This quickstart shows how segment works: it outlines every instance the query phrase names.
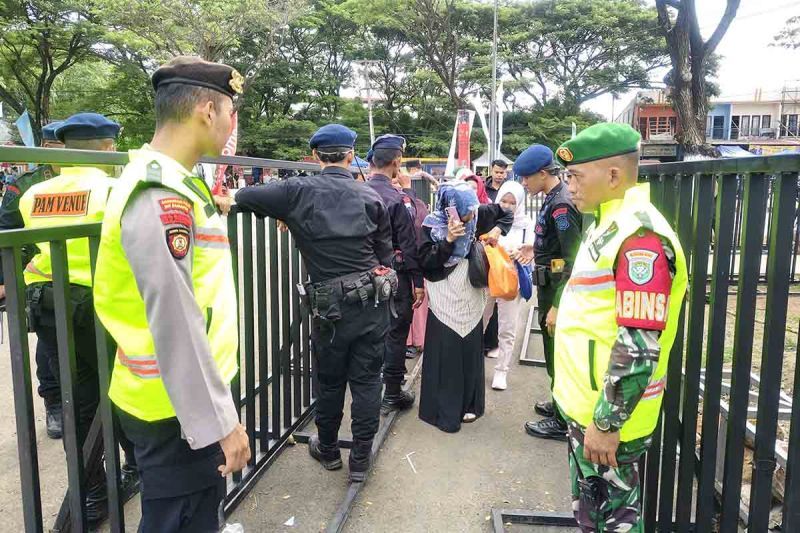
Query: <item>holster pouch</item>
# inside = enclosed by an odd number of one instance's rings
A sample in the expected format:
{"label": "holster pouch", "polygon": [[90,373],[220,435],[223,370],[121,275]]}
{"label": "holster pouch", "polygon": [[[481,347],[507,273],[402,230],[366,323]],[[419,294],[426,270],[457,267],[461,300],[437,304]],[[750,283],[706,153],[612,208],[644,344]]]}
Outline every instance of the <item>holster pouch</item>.
{"label": "holster pouch", "polygon": [[[29,330],[33,331],[37,325],[55,327],[55,303],[53,286],[49,283],[39,283],[26,287],[26,313],[28,318]],[[93,311],[92,288],[76,285],[69,285],[70,292],[69,296],[72,310],[72,323],[77,326],[90,326],[94,317]]]}
{"label": "holster pouch", "polygon": [[312,288],[310,295],[313,317],[332,322],[337,321],[342,318],[341,307],[341,291],[336,289],[335,284],[321,284]]}

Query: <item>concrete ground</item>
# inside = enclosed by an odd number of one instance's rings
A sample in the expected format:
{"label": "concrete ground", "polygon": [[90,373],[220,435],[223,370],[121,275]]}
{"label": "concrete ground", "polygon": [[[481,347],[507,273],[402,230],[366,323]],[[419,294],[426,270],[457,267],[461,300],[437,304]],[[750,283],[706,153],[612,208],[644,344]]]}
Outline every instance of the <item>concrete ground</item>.
{"label": "concrete ground", "polygon": [[[514,365],[509,375],[509,389],[502,392],[490,390],[494,361],[486,358],[486,415],[473,424],[465,424],[458,434],[446,434],[418,419],[416,406],[399,417],[379,455],[369,479],[357,498],[344,531],[354,533],[407,532],[491,532],[490,516],[492,508],[523,509],[568,512],[570,508],[568,491],[566,449],[563,443],[536,440],[525,434],[522,423],[533,416],[532,403],[545,396],[548,384],[544,369]],[[242,523],[246,531],[273,532],[321,532],[336,512],[347,490],[346,469],[328,473],[309,457],[305,444],[287,448],[229,520]],[[507,527],[507,531],[554,532],[567,530],[514,525]],[[541,358],[541,341],[536,337],[529,348],[528,357]],[[520,349],[527,309],[522,317],[516,350]],[[349,423],[346,419],[342,427],[346,434]]]}
{"label": "concrete ground", "polygon": [[[414,532],[419,531],[486,532],[491,530],[489,519],[492,507],[569,511],[566,453],[562,443],[537,441],[524,434],[523,422],[533,416],[531,404],[546,395],[547,379],[544,369],[514,365],[509,375],[509,390],[501,392],[490,390],[494,361],[486,359],[486,415],[473,424],[464,425],[458,434],[446,434],[418,420],[416,407],[399,417],[377,460],[373,472],[355,502],[345,532]],[[288,446],[228,521],[242,523],[247,532],[314,532],[323,530],[337,510],[348,488],[346,470],[327,472],[309,458],[306,445]],[[23,531],[24,525],[21,501],[9,347],[6,332],[5,341],[0,347],[0,390],[5,391],[0,423],[0,521],[3,531]],[[32,376],[45,532],[51,529],[66,488],[66,469],[61,441],[49,440],[44,433],[44,408],[35,391],[35,377]],[[126,505],[126,531],[136,531],[140,505],[137,497]],[[541,358],[541,342],[534,337],[527,356]],[[513,525],[505,530],[542,532],[550,529]],[[521,316],[517,347],[519,351],[526,314]],[[342,434],[349,436],[349,415],[346,411]],[[31,354],[35,350],[36,336],[29,336]]]}

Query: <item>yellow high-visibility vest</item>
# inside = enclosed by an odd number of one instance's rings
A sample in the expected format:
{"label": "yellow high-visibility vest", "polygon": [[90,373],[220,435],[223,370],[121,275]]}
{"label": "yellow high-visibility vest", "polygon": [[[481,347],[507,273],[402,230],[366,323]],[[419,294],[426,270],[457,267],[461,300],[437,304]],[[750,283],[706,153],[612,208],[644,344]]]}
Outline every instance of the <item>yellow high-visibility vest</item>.
{"label": "yellow high-visibility vest", "polygon": [[139,186],[156,184],[174,191],[189,200],[194,217],[192,279],[194,296],[198,306],[207,319],[208,342],[221,377],[228,384],[238,372],[238,319],[231,256],[225,223],[215,208],[212,195],[202,179],[190,173],[177,162],[145,145],[141,150],[130,151],[130,162],[125,168],[109,199],[103,224],[95,276],[94,299],[97,315],[118,345],[109,394],[113,402],[124,411],[142,420],[153,421],[175,417],[175,412],[160,375],[154,341],[148,325],[144,302],[138,290],[135,278],[122,246],[121,218],[129,199]]}
{"label": "yellow high-visibility vest", "polygon": [[[102,170],[94,167],[63,167],[59,176],[32,186],[19,200],[19,208],[26,228],[46,228],[50,227],[102,221],[109,193],[116,181]],[[88,287],[92,286],[89,239],[81,238],[67,240],[67,252],[70,283]],[[37,245],[40,251],[25,268],[24,277],[26,284],[52,281],[51,257],[49,243],[41,243]]]}
{"label": "yellow high-visibility vest", "polygon": [[[647,302],[647,308],[641,307],[640,312],[652,314],[658,318],[666,312],[666,327],[658,339],[661,349],[659,361],[644,395],[620,431],[621,441],[626,442],[650,435],[656,427],[665,386],[669,355],[675,339],[680,310],[687,286],[687,269],[685,256],[677,236],[663,216],[650,202],[649,185],[638,185],[627,191],[624,199],[607,202],[600,207],[599,222],[589,228],[576,258],[571,276],[560,301],[555,334],[555,369],[554,398],[563,413],[585,427],[592,423],[595,406],[602,391],[604,377],[607,372],[612,347],[617,339],[615,269],[618,252],[626,239],[641,229],[649,229],[669,241],[675,253],[675,273],[668,302]],[[588,279],[591,283],[579,282]]]}

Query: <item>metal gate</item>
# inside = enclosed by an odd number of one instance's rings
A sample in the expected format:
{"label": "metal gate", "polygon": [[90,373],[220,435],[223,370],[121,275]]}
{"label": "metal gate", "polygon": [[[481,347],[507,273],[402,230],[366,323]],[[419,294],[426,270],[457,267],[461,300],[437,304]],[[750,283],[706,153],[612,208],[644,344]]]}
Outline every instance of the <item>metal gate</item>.
{"label": "metal gate", "polygon": [[[300,256],[288,233],[279,232],[275,219],[258,219],[235,208],[228,217],[228,235],[232,252],[239,305],[240,338],[239,353],[240,370],[230,387],[249,437],[252,457],[246,469],[229,477],[224,512],[229,513],[239,504],[284,446],[292,433],[310,419],[314,405],[309,317],[300,304],[296,284],[306,276]],[[111,405],[107,395],[110,378],[110,365],[116,346],[95,316],[101,405],[83,449],[78,449],[75,427],[74,385],[75,364],[66,245],[68,239],[89,239],[93,267],[100,239],[100,224],[86,224],[36,230],[15,230],[0,232],[0,252],[6,284],[14,399],[21,480],[21,491],[26,533],[44,531],[38,454],[31,382],[31,365],[21,247],[48,241],[51,247],[64,423],[64,437],[69,486],[55,529],[62,531],[84,531],[86,523],[82,504],[85,494],[85,469],[105,457],[111,532],[125,531],[122,495],[119,489],[120,454]],[[128,154],[0,147],[0,161],[82,165],[125,165]],[[319,171],[316,165],[250,158],[226,157],[205,162],[279,169],[284,173]]]}

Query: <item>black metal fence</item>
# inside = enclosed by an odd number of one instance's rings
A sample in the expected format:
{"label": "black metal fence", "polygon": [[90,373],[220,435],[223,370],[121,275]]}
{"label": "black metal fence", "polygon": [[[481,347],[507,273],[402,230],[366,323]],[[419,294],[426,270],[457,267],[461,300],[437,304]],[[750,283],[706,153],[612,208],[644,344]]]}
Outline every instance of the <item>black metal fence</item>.
{"label": "black metal fence", "polygon": [[[678,337],[670,357],[663,412],[654,443],[645,460],[643,484],[646,531],[732,531],[736,531],[741,519],[751,531],[767,531],[771,513],[782,522],[781,531],[800,531],[800,403],[791,400],[800,389],[800,374],[797,363],[797,313],[789,314],[790,288],[797,260],[798,176],[800,156],[780,156],[721,161],[676,163],[642,167],[642,178],[651,182],[653,201],[676,227],[690,264],[690,287],[680,319]],[[729,281],[736,280],[735,306],[729,307]],[[788,438],[778,440],[779,428]]]}
{"label": "black metal fence", "polygon": [[[308,314],[301,306],[296,286],[306,273],[290,235],[279,231],[275,220],[256,219],[253,215],[234,209],[228,217],[229,239],[234,262],[240,322],[239,372],[230,388],[249,436],[252,457],[246,469],[229,477],[224,512],[229,513],[239,504],[283,447],[292,433],[310,419],[314,403]],[[15,230],[0,232],[0,251],[5,276],[14,398],[21,483],[22,510],[26,532],[43,532],[42,494],[31,379],[32,374],[21,248],[27,245],[49,241],[51,247],[64,423],[64,440],[67,466],[69,487],[54,530],[83,532],[87,525],[82,503],[86,494],[85,471],[105,458],[108,486],[110,531],[125,531],[122,495],[119,486],[120,472],[118,430],[112,422],[112,408],[107,396],[114,344],[96,317],[98,368],[101,402],[84,449],[78,449],[74,382],[76,358],[73,337],[66,244],[67,239],[89,239],[93,266],[99,245],[100,223],[34,230]],[[0,147],[0,161],[84,165],[125,165],[128,154]],[[226,157],[207,162],[309,172],[319,171],[317,165],[248,158]]]}

